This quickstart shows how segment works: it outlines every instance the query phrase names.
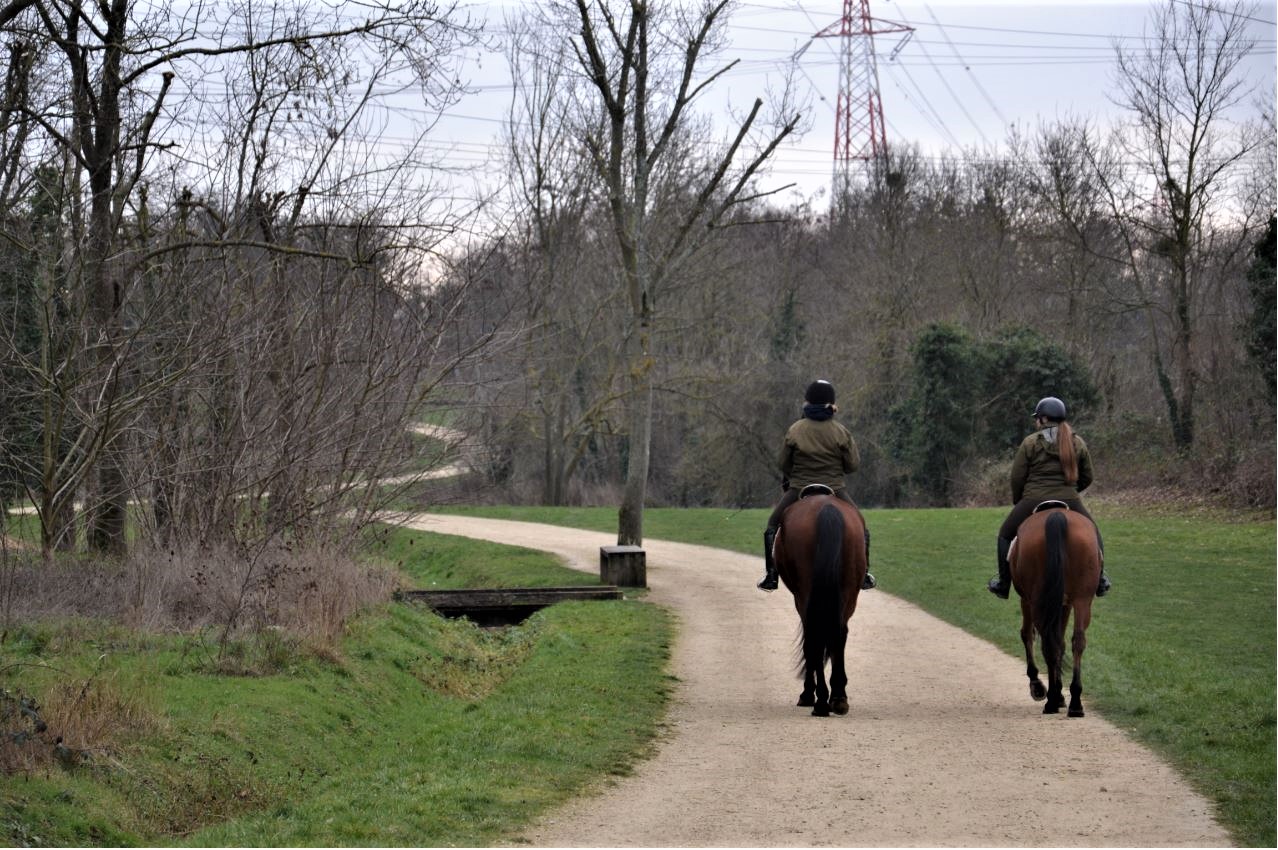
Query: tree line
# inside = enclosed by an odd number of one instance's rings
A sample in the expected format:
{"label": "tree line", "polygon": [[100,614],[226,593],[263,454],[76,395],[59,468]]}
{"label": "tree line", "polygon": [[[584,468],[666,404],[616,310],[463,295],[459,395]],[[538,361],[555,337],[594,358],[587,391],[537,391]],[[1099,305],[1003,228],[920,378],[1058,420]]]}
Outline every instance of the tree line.
{"label": "tree line", "polygon": [[[775,446],[811,378],[829,378],[865,459],[853,491],[865,505],[960,504],[1001,500],[1001,468],[1039,395],[1060,394],[1094,446],[1104,486],[1211,489],[1235,501],[1273,505],[1274,224],[1273,112],[1238,72],[1247,51],[1244,5],[1167,3],[1151,18],[1154,50],[1115,54],[1116,81],[1131,121],[1115,127],[1069,118],[1012,133],[999,150],[929,158],[901,142],[833,203],[784,204],[765,176],[773,153],[805,120],[788,87],[754,101],[722,132],[697,107],[734,64],[721,51],[731,3],[550,2],[509,20],[503,30],[514,79],[497,194],[460,199],[428,145],[431,111],[460,101],[466,57],[496,41],[457,7],[421,0],[367,4],[196,4],[177,16],[163,3],[12,0],[0,4],[5,83],[0,117],[0,502],[35,509],[43,558],[74,549],[121,556],[132,547],[217,547],[246,562],[279,547],[344,540],[387,502],[388,490],[366,486],[399,473],[417,452],[406,427],[446,407],[450,423],[472,434],[492,499],[620,504],[619,541],[641,542],[644,504],[762,506],[776,497]],[[380,144],[391,115],[402,144]]]}
{"label": "tree line", "polygon": [[[864,467],[852,481],[855,497],[869,505],[989,504],[1006,500],[1006,469],[1038,397],[1058,394],[1096,450],[1102,487],[1203,495],[1271,507],[1274,499],[1274,194],[1272,93],[1250,89],[1238,66],[1249,50],[1244,6],[1168,3],[1150,18],[1151,48],[1115,52],[1115,80],[1128,119],[1112,126],[1070,117],[1012,131],[998,152],[966,151],[936,159],[900,143],[827,209],[784,207],[763,192],[740,191],[729,215],[701,224],[704,241],[646,290],[642,323],[626,317],[636,304],[617,244],[615,204],[640,182],[638,171],[605,181],[590,123],[609,114],[591,88],[596,60],[562,39],[543,38],[513,102],[509,154],[511,228],[457,259],[486,294],[463,305],[460,336],[498,306],[524,329],[518,343],[467,371],[472,429],[489,452],[485,472],[498,498],[559,504],[618,501],[637,452],[651,453],[648,501],[659,504],[761,506],[777,497],[776,442],[799,411],[806,382],[827,377],[838,389],[842,417],[861,444]],[[630,219],[654,258],[704,197],[730,197],[711,181],[716,163],[703,152],[730,150],[731,138],[715,141],[691,122],[664,143],[681,152],[658,172],[644,175],[644,220]],[[624,412],[641,370],[654,395],[650,447]],[[617,51],[633,50],[616,18],[607,18]],[[667,21],[669,43],[687,44],[677,21]],[[585,76],[566,73],[576,60],[585,64]],[[535,79],[540,101],[526,100]]]}

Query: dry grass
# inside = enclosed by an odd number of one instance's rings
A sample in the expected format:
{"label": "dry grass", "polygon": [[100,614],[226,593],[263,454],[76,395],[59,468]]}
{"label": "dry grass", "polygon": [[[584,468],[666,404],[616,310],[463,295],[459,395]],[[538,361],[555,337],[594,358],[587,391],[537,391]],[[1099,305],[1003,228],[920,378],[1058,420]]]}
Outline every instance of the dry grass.
{"label": "dry grass", "polygon": [[396,587],[393,573],[360,564],[346,552],[320,548],[298,548],[280,545],[248,555],[225,549],[193,547],[160,551],[152,549],[134,552],[124,564],[87,560],[42,563],[36,553],[8,551],[0,575],[0,610],[6,629],[15,623],[83,617],[114,622],[143,631],[194,631],[215,627],[227,634],[253,633],[274,626],[311,641],[331,641],[340,635],[347,619],[360,609],[388,600]]}
{"label": "dry grass", "polygon": [[155,728],[158,722],[152,711],[133,693],[119,685],[114,678],[94,675],[81,681],[60,677],[49,684],[38,698],[5,690],[0,693],[0,773],[26,773],[58,767],[66,769],[103,762],[139,734]]}

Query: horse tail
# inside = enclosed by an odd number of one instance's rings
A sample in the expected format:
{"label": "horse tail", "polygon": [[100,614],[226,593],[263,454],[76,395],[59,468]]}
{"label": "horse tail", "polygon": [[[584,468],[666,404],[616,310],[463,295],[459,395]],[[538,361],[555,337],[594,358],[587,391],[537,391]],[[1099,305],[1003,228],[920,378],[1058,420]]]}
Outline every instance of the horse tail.
{"label": "horse tail", "polygon": [[842,596],[841,586],[843,543],[845,524],[842,512],[832,504],[827,504],[818,512],[812,582],[803,621],[804,627],[804,654],[809,663],[823,664],[830,653],[839,624],[839,612]]}
{"label": "horse tail", "polygon": [[1061,628],[1065,593],[1065,580],[1066,536],[1068,532],[1068,521],[1063,511],[1050,511],[1045,523],[1046,551],[1045,566],[1042,586],[1036,602],[1037,614],[1037,626],[1041,639],[1044,656],[1048,663],[1059,662],[1063,655],[1063,636]]}

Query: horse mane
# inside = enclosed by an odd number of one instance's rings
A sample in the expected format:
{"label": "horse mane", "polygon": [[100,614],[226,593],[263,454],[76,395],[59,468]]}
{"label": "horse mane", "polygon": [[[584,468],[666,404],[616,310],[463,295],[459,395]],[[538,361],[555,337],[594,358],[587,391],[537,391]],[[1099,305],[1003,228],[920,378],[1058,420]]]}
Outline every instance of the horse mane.
{"label": "horse mane", "polygon": [[1073,441],[1073,434],[1072,429],[1067,421],[1063,420],[1057,424],[1058,432],[1058,444],[1062,467],[1066,482],[1073,485],[1078,483],[1078,460]]}

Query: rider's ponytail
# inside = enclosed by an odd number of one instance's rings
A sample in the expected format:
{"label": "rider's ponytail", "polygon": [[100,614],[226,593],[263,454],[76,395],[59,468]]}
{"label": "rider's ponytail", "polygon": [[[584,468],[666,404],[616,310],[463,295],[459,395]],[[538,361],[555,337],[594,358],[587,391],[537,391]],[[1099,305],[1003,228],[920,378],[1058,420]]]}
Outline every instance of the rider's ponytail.
{"label": "rider's ponytail", "polygon": [[1078,460],[1073,441],[1073,432],[1067,421],[1063,420],[1056,424],[1058,431],[1057,439],[1062,468],[1066,482],[1073,485],[1078,483]]}

